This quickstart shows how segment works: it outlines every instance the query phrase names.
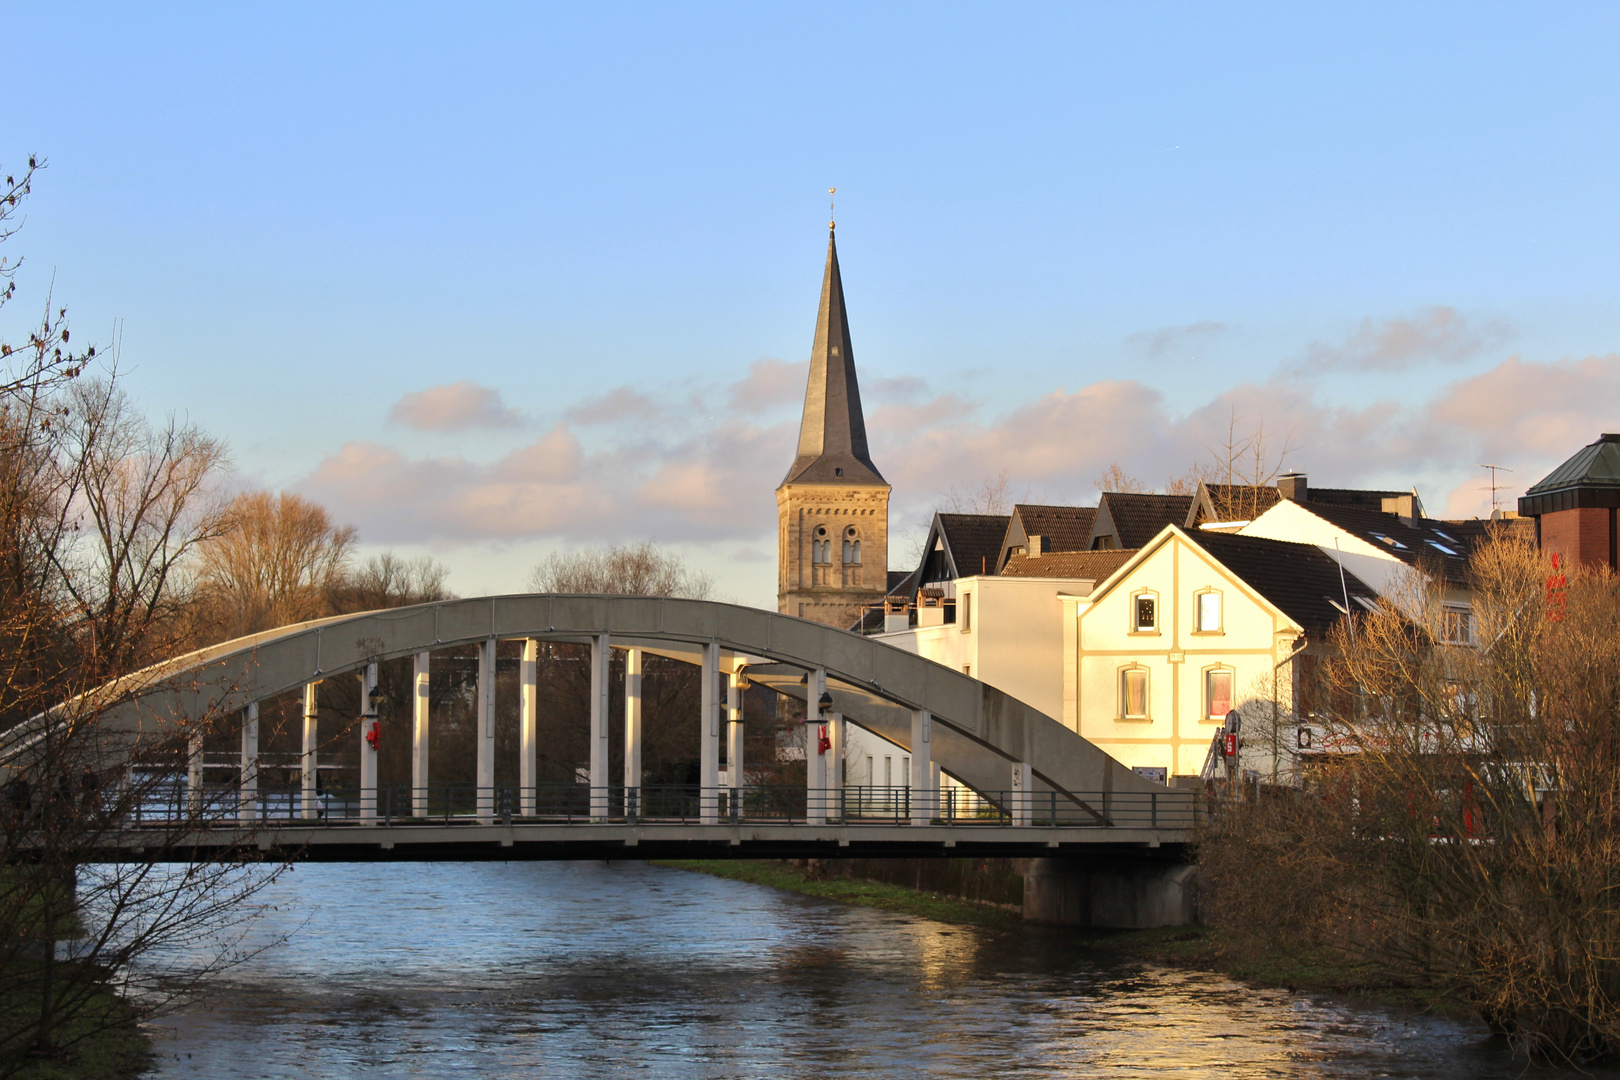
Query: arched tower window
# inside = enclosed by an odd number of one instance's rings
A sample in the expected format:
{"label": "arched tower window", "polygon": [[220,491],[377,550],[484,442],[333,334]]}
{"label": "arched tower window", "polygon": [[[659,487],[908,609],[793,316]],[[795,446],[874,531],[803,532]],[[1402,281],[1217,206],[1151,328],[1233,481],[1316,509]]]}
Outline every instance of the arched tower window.
{"label": "arched tower window", "polygon": [[843,562],[847,565],[858,565],[861,561],[861,544],[859,530],[854,526],[850,526],[844,531],[843,548]]}

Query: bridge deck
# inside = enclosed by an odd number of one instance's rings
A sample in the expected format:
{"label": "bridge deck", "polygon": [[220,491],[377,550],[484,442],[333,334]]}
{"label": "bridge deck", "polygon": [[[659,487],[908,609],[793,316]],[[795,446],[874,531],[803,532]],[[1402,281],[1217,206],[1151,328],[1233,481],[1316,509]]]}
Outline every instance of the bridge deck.
{"label": "bridge deck", "polygon": [[463,823],[274,825],[257,829],[214,827],[177,839],[171,831],[128,829],[99,854],[105,860],[143,859],[187,860],[202,854],[238,850],[244,857],[336,862],[389,860],[442,861],[620,859],[1023,857],[1161,850],[1167,858],[1178,858],[1189,836],[1182,830],[1117,827],[1090,829],[1059,826],[829,825],[808,824],[574,823]]}

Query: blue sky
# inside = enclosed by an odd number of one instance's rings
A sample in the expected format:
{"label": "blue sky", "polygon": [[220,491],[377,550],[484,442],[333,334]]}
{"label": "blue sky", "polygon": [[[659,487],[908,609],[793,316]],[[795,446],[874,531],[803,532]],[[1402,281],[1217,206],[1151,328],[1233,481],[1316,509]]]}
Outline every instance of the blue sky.
{"label": "blue sky", "polygon": [[1207,456],[1234,411],[1322,484],[1418,487],[1432,513],[1488,512],[1479,460],[1514,465],[1509,484],[1527,485],[1620,418],[1620,202],[1616,201],[1619,7],[1572,5],[522,5],[98,6],[11,4],[3,18],[9,58],[0,165],[37,151],[49,159],[12,250],[30,261],[0,330],[13,334],[52,280],[81,337],[105,341],[120,320],[129,387],[152,412],[179,411],[231,442],[239,483],[296,489],[320,498],[371,545],[435,553],[464,594],[514,589],[546,550],[654,535],[715,572],[729,596],[774,602],[774,487],[790,460],[825,248],[826,187],[837,185],[841,261],[877,463],[895,486],[893,564],[942,492],[1006,471],[1015,493],[1083,500],[1111,461],[1155,484]]}

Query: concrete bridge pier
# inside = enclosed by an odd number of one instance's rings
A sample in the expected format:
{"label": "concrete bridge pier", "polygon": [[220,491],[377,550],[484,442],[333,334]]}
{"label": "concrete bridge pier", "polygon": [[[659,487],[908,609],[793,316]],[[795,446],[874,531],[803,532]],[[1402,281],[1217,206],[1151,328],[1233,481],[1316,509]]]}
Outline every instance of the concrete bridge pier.
{"label": "concrete bridge pier", "polygon": [[375,824],[378,814],[378,720],[376,708],[372,701],[372,695],[378,684],[378,664],[369,662],[363,670],[360,681],[361,707],[359,762],[359,818],[363,824]]}
{"label": "concrete bridge pier", "polygon": [[639,803],[642,780],[643,718],[642,684],[643,670],[643,651],[632,647],[625,652],[624,723],[624,744],[623,782],[625,790],[625,812],[628,820],[637,818],[641,811]]}
{"label": "concrete bridge pier", "polygon": [[302,739],[300,816],[305,819],[315,819],[318,815],[318,783],[317,779],[318,733],[318,680],[303,684],[303,720]]}
{"label": "concrete bridge pier", "polygon": [[241,731],[240,770],[238,814],[241,821],[246,822],[252,820],[256,812],[258,795],[259,719],[259,703],[251,702],[246,706]]}
{"label": "concrete bridge pier", "polygon": [[535,799],[538,705],[538,672],[539,640],[532,638],[524,638],[520,665],[520,711],[519,812],[526,817],[535,813]]}
{"label": "concrete bridge pier", "polygon": [[590,669],[589,759],[588,776],[590,792],[590,817],[596,821],[606,821],[609,813],[608,787],[610,707],[610,680],[611,636],[605,632],[591,636]]}
{"label": "concrete bridge pier", "polygon": [[412,725],[412,813],[425,817],[428,813],[429,786],[431,702],[430,691],[431,651],[421,651],[415,654],[413,664]]}
{"label": "concrete bridge pier", "polygon": [[720,721],[719,666],[720,646],[715,640],[703,644],[701,662],[701,724],[699,814],[701,824],[719,824],[719,793]]}
{"label": "concrete bridge pier", "polygon": [[1117,856],[1109,857],[1067,857],[1030,859],[1024,871],[1023,918],[1029,922],[1103,929],[1139,929],[1190,924],[1195,921],[1194,866],[1175,858]]}
{"label": "concrete bridge pier", "polygon": [[728,802],[728,814],[733,821],[740,817],[742,810],[740,804],[741,792],[745,784],[743,773],[744,763],[744,732],[742,706],[742,678],[735,670],[727,674],[726,709],[726,747]]}
{"label": "concrete bridge pier", "polygon": [[820,751],[818,743],[818,728],[824,717],[819,703],[827,688],[826,668],[817,667],[809,676],[805,705],[804,742],[806,766],[807,799],[806,806],[807,823],[824,824],[827,816],[826,797],[826,758]]}
{"label": "concrete bridge pier", "polygon": [[908,780],[910,793],[910,814],[912,823],[916,825],[928,825],[934,816],[934,799],[930,794],[929,782],[933,772],[931,757],[931,737],[932,717],[928,709],[917,709],[911,711],[911,738],[910,773]]}

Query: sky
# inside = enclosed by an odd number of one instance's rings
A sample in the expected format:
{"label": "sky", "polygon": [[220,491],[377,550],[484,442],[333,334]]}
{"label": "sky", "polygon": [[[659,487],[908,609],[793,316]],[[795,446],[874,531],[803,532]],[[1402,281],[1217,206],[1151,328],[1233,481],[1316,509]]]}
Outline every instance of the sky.
{"label": "sky", "polygon": [[1502,464],[1503,505],[1620,419],[1620,112],[1620,6],[1575,4],[547,5],[87,5],[8,3],[0,169],[47,158],[7,255],[26,257],[0,336],[15,336],[50,297],[68,307],[77,342],[119,340],[120,378],[150,415],[176,414],[229,441],[235,484],[301,492],[358,528],[365,550],[434,555],[462,595],[522,591],[529,568],[546,553],[654,537],[715,577],[722,597],[774,607],[775,490],[792,458],[826,248],[828,188],[836,186],[839,253],[873,456],[893,488],[890,566],[905,567],[933,509],[1001,474],[1021,501],[1088,502],[1110,464],[1157,486],[1260,429],[1269,453],[1319,486],[1416,487],[1431,515],[1489,514],[1487,462]]}

